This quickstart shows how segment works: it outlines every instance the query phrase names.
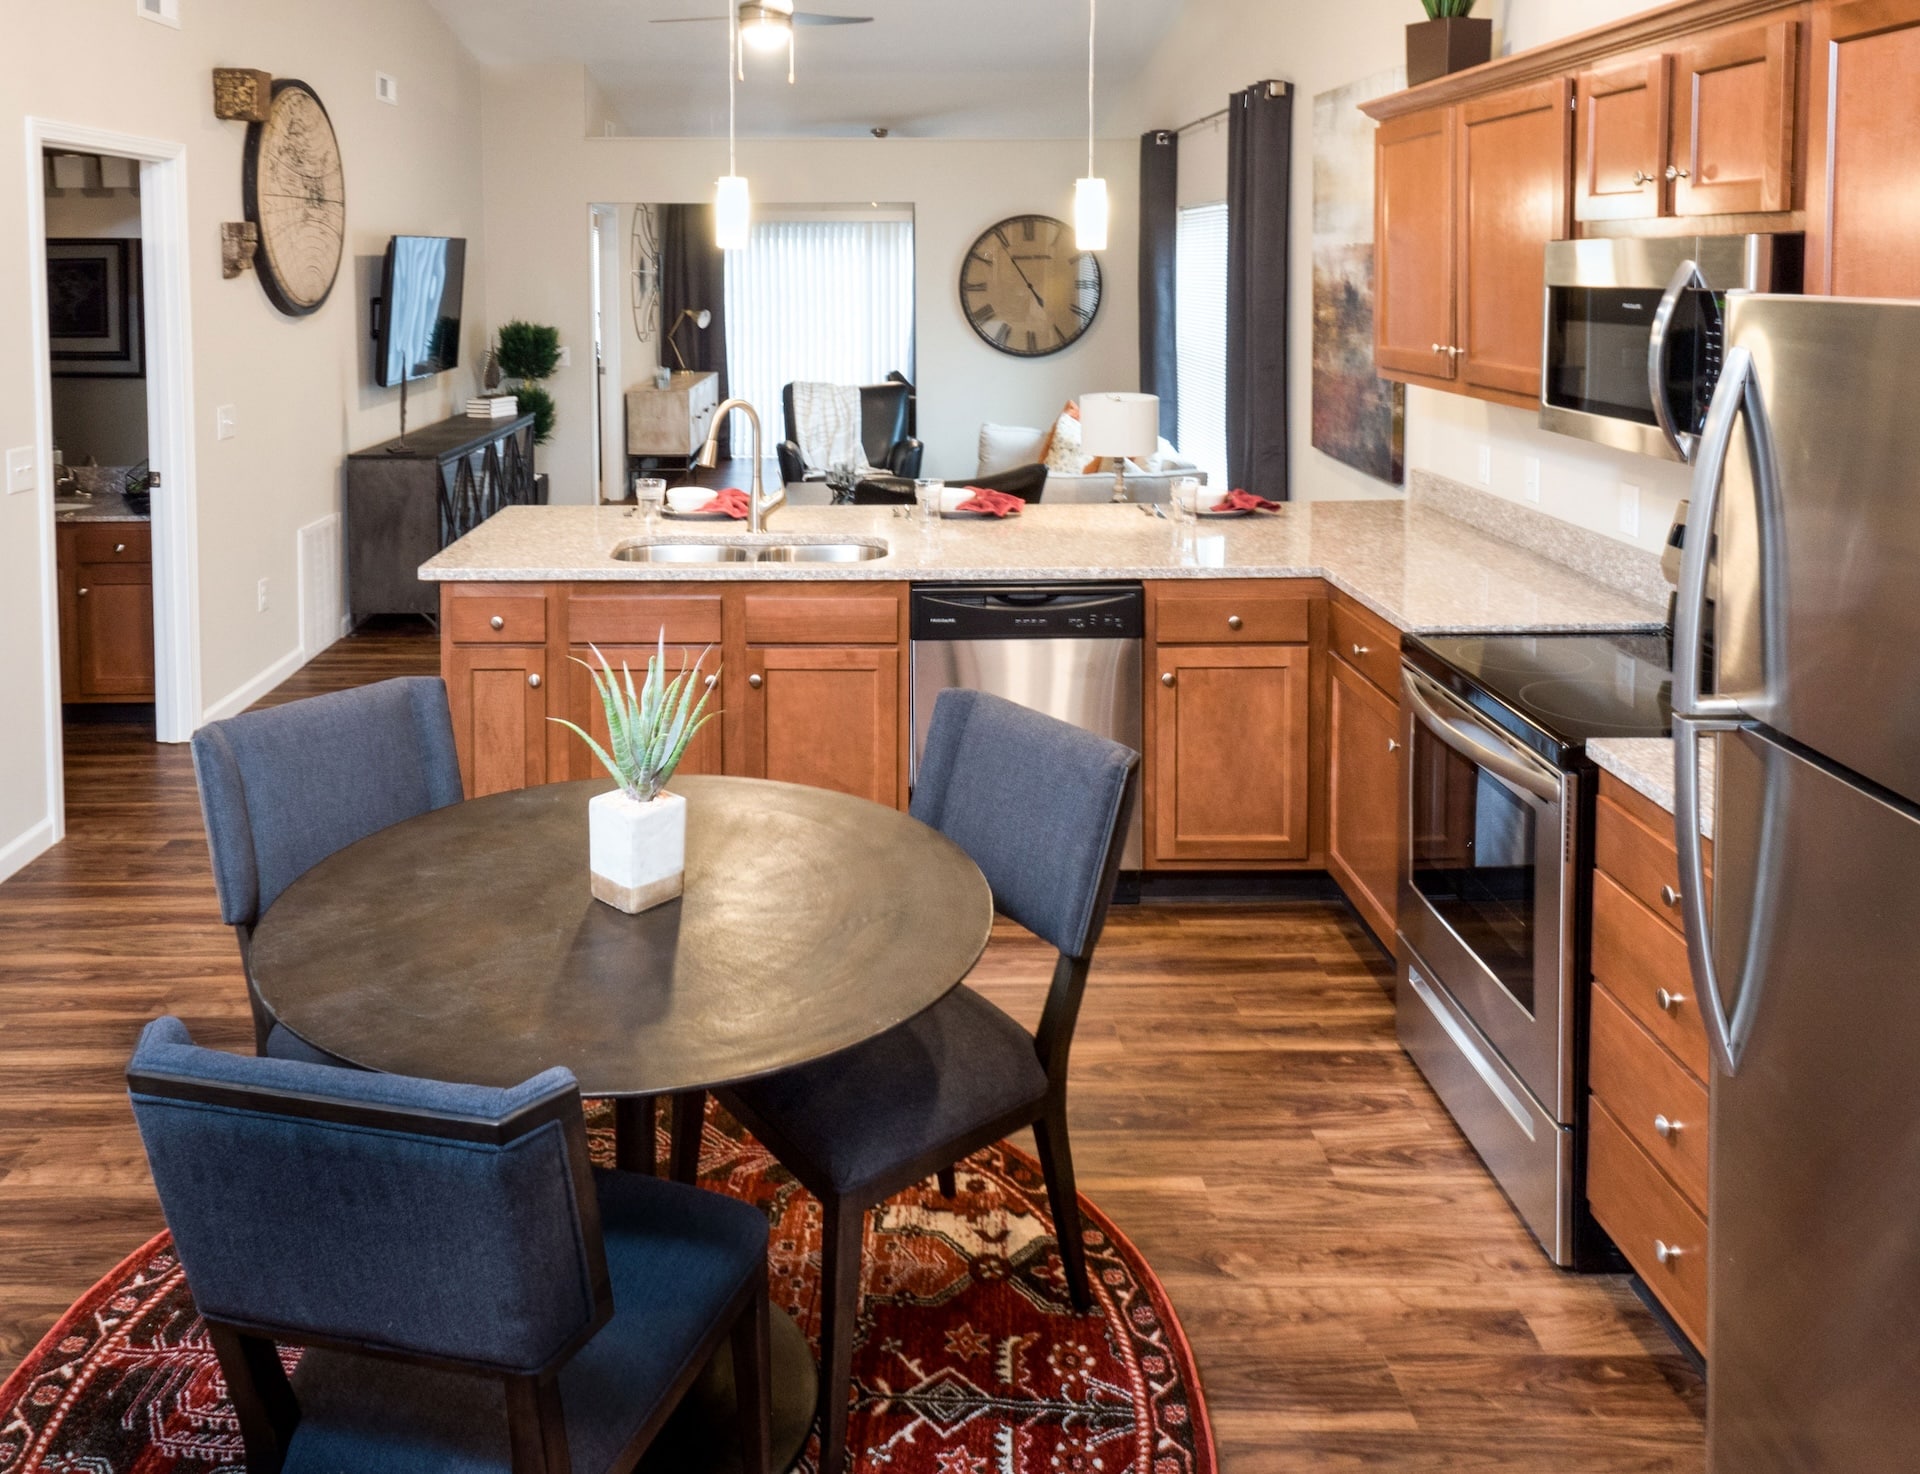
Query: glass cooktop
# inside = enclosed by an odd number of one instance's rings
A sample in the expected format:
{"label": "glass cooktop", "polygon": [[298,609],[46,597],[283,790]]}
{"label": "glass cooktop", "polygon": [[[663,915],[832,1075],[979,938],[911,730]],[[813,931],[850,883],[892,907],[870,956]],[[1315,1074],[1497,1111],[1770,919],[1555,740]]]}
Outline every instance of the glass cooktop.
{"label": "glass cooktop", "polygon": [[[1565,750],[1553,758],[1561,762],[1596,737],[1661,737],[1671,734],[1670,644],[1665,635],[1633,633],[1571,633],[1491,636],[1439,635],[1409,638],[1408,649],[1433,657],[1415,662],[1495,719],[1514,713]],[[1501,723],[1524,738],[1509,719]]]}

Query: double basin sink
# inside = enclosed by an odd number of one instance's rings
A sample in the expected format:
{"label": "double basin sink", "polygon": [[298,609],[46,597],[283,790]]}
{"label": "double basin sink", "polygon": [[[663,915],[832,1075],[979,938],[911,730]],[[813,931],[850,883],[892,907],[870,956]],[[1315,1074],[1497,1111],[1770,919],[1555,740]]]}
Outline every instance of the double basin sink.
{"label": "double basin sink", "polygon": [[816,539],[749,534],[727,539],[687,540],[667,538],[639,538],[620,542],[610,551],[614,560],[636,563],[698,565],[749,563],[769,564],[822,563],[858,563],[886,557],[891,548],[879,539],[824,538]]}

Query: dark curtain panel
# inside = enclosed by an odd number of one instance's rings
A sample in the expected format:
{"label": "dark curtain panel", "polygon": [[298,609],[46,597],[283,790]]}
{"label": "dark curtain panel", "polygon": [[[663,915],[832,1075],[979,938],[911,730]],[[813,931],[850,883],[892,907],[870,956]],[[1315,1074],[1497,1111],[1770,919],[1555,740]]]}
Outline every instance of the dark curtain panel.
{"label": "dark curtain panel", "polygon": [[1176,284],[1175,267],[1177,228],[1178,134],[1158,129],[1141,136],[1139,280],[1140,390],[1159,397],[1160,434],[1171,443],[1178,443],[1178,385],[1176,339]]}
{"label": "dark curtain panel", "polygon": [[[719,397],[724,400],[730,392],[726,345],[724,253],[715,246],[715,224],[712,204],[671,204],[660,207],[662,363],[673,369],[679,365],[664,335],[678,321],[684,309],[707,310],[713,315],[709,327],[701,331],[692,319],[682,323],[672,337],[688,369],[717,372]],[[723,424],[717,447],[723,456],[731,455],[729,427]]]}
{"label": "dark curtain panel", "polygon": [[1231,97],[1229,106],[1226,432],[1230,484],[1276,501],[1289,498],[1287,356],[1292,97],[1288,84],[1267,80]]}

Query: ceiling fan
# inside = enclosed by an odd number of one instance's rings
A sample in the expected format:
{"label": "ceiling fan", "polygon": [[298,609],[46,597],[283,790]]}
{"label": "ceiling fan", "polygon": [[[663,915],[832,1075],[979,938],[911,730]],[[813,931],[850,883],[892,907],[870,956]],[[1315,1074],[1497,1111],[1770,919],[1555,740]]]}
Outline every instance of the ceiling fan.
{"label": "ceiling fan", "polygon": [[[799,26],[841,26],[871,23],[875,17],[831,14],[794,10],[792,0],[740,0],[735,17],[740,50],[735,61],[744,80],[744,52],[747,47],[769,54],[785,46],[789,55],[789,83],[794,81],[794,27]],[[685,16],[653,19],[652,24],[709,23],[727,20],[726,16]]]}

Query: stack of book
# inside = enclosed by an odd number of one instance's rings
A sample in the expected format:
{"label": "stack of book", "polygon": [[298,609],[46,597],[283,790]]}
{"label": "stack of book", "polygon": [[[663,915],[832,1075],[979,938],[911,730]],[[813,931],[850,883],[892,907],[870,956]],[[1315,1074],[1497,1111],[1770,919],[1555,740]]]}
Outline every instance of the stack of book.
{"label": "stack of book", "polygon": [[511,395],[495,395],[470,398],[467,404],[466,413],[468,417],[485,419],[513,418],[519,413],[516,397]]}

